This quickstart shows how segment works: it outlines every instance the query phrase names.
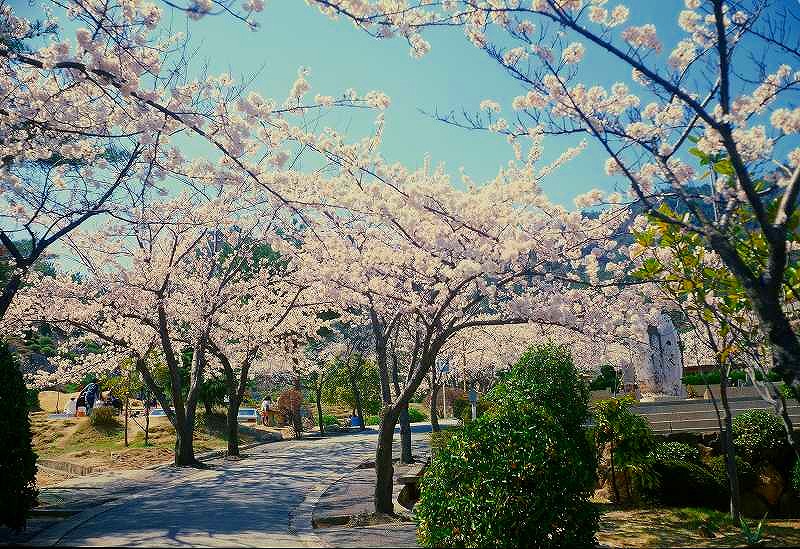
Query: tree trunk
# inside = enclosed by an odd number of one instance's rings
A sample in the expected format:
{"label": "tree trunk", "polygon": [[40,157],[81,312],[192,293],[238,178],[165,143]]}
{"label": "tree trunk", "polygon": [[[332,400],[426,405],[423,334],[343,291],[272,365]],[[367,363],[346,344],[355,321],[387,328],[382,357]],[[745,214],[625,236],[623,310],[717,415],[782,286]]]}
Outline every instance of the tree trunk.
{"label": "tree trunk", "polygon": [[175,457],[174,462],[175,466],[192,466],[198,464],[194,455],[193,448],[193,424],[183,421],[176,428]]}
{"label": "tree trunk", "polygon": [[612,488],[616,503],[620,503],[620,496],[618,487],[617,483],[615,466],[614,459],[614,443],[613,438],[610,442],[610,464],[611,474]]}
{"label": "tree trunk", "polygon": [[411,433],[411,429],[408,410],[408,404],[406,403],[401,408],[399,417],[401,444],[401,463],[408,464],[413,462]]}
{"label": "tree trunk", "polygon": [[227,455],[237,457],[240,455],[239,450],[239,434],[238,415],[240,404],[237,394],[231,394],[229,397],[229,405],[227,411],[226,423],[227,431]]}
{"label": "tree trunk", "polygon": [[728,373],[725,366],[721,366],[720,395],[724,413],[723,417],[724,427],[722,434],[722,440],[726,458],[726,468],[729,482],[730,498],[730,511],[734,524],[738,524],[740,519],[740,508],[741,504],[739,482],[735,456],[735,450],[732,438],[732,417],[727,393],[728,379]]}
{"label": "tree trunk", "polygon": [[149,401],[145,408],[145,422],[144,445],[145,447],[149,446],[149,426],[150,408]]}
{"label": "tree trunk", "polygon": [[438,420],[437,402],[438,396],[438,386],[432,383],[431,388],[430,418],[433,432],[439,432],[440,428]]}
{"label": "tree trunk", "polygon": [[10,306],[13,299],[21,285],[23,273],[17,273],[10,278],[3,289],[2,294],[0,294],[0,319],[3,317]]}
{"label": "tree trunk", "polygon": [[393,472],[392,451],[394,432],[399,413],[395,406],[388,405],[384,407],[384,412],[381,420],[375,458],[376,482],[374,494],[375,513],[394,514],[393,495]]}
{"label": "tree trunk", "polygon": [[315,390],[316,394],[316,404],[318,415],[318,420],[320,433],[321,437],[325,435],[324,423],[323,418],[323,413],[321,401],[321,388],[318,388]]}
{"label": "tree trunk", "polygon": [[124,442],[125,448],[129,446],[128,430],[129,424],[129,396],[126,392],[125,401],[125,406],[124,429],[125,430],[124,437]]}
{"label": "tree trunk", "polygon": [[354,371],[350,365],[348,360],[347,366],[348,370],[348,375],[355,402],[356,414],[360,421],[359,429],[363,431],[366,429],[361,397],[361,394],[357,384]]}
{"label": "tree trunk", "polygon": [[205,410],[206,417],[209,418],[212,416],[213,412],[212,407],[209,401],[204,399],[203,401]]}

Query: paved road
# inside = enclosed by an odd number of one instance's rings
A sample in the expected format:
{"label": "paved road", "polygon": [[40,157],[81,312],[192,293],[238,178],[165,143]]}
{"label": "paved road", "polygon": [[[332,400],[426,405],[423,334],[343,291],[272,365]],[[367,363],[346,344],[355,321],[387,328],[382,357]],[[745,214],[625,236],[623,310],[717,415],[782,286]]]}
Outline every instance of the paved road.
{"label": "paved road", "polygon": [[[34,544],[45,543],[74,546],[224,546],[235,547],[316,545],[320,542],[309,530],[313,501],[333,480],[373,455],[377,433],[369,432],[319,439],[267,444],[248,450],[243,461],[213,461],[206,470],[167,468],[155,474],[148,488],[133,496],[123,498],[95,509],[96,516],[87,517],[92,511],[71,518],[32,540]],[[426,443],[429,426],[415,425],[415,446]]]}

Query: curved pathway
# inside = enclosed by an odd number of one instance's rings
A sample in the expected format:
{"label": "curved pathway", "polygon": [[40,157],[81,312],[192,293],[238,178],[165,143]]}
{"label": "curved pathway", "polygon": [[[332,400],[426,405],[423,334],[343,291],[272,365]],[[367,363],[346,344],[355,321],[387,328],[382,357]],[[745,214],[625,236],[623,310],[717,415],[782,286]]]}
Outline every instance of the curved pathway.
{"label": "curved pathway", "polygon": [[[361,433],[267,444],[244,451],[245,458],[239,461],[211,461],[207,469],[177,469],[170,466],[156,472],[141,491],[79,514],[48,530],[32,540],[32,544],[80,546],[217,546],[238,547],[318,545],[321,541],[312,534],[310,526],[314,500],[333,480],[373,456],[377,432],[368,431]],[[416,447],[427,442],[430,425],[419,424],[413,427]]]}

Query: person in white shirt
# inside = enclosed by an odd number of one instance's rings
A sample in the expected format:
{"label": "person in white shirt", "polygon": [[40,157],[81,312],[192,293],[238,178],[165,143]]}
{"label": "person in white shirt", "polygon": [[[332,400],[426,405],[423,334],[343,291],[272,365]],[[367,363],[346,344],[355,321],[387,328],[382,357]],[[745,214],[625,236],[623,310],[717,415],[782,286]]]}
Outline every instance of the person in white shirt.
{"label": "person in white shirt", "polygon": [[72,416],[75,416],[77,412],[77,401],[75,397],[71,397],[67,403],[64,410],[64,414]]}

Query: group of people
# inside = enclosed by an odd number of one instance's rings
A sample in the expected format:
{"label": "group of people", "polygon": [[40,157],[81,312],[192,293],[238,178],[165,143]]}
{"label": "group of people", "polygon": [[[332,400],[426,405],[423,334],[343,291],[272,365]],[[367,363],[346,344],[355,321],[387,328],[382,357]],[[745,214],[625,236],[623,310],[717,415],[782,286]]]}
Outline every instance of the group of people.
{"label": "group of people", "polygon": [[79,411],[82,407],[86,416],[90,416],[93,409],[97,406],[107,406],[115,408],[119,413],[122,408],[122,401],[108,392],[105,398],[103,397],[100,385],[97,378],[93,378],[80,392],[77,397],[71,397],[65,408],[64,413],[73,416],[77,416]]}

